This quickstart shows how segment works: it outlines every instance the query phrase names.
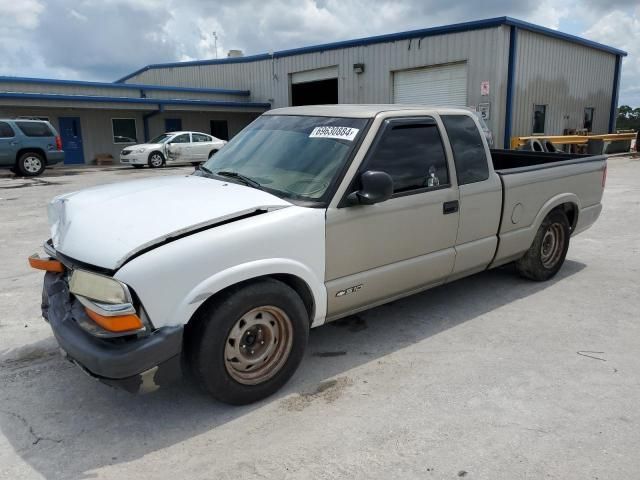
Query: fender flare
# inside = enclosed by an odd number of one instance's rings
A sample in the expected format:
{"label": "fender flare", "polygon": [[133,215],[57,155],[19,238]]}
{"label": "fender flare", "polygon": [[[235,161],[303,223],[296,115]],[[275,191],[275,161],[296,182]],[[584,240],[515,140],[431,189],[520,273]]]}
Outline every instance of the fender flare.
{"label": "fender flare", "polygon": [[569,203],[576,205],[576,215],[574,219],[574,226],[577,224],[578,218],[581,208],[581,203],[577,195],[570,193],[563,193],[553,197],[544,204],[541,208],[532,224],[534,228],[534,232],[537,232],[544,219],[554,209],[561,205]]}
{"label": "fender flare", "polygon": [[305,283],[312,295],[314,302],[314,312],[311,321],[311,328],[323,323],[326,316],[327,300],[326,289],[322,280],[317,278],[315,274],[307,267],[301,263],[289,259],[279,258],[258,260],[236,265],[228,269],[218,272],[199,283],[188,293],[169,316],[178,324],[187,324],[191,318],[201,305],[214,295],[227,288],[242,282],[265,276],[283,274],[295,276]]}

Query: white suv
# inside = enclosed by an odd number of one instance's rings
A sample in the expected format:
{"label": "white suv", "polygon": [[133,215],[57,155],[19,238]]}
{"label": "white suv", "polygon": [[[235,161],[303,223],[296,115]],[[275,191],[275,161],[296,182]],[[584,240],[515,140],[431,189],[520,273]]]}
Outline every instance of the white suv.
{"label": "white suv", "polygon": [[140,168],[148,164],[152,169],[175,163],[191,163],[195,165],[204,162],[224,146],[227,142],[207,134],[187,131],[162,133],[148,143],[130,146],[123,149],[120,155],[120,163]]}

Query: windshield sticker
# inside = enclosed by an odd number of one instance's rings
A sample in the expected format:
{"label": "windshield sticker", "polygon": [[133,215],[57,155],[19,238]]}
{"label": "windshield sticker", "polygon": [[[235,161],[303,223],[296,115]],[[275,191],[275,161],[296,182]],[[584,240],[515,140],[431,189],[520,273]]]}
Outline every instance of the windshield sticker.
{"label": "windshield sticker", "polygon": [[357,135],[359,131],[359,129],[347,127],[333,126],[323,126],[321,127],[315,127],[309,136],[309,138],[329,138],[340,139],[344,140],[353,141]]}

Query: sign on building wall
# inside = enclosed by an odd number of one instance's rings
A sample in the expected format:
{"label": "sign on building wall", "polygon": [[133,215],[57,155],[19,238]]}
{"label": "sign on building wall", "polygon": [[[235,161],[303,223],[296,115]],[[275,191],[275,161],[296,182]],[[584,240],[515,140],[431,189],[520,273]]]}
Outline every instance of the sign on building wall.
{"label": "sign on building wall", "polygon": [[486,121],[490,119],[490,105],[489,101],[484,103],[480,103],[478,106],[478,111],[483,119]]}
{"label": "sign on building wall", "polygon": [[490,93],[490,82],[488,81],[482,81],[481,84],[481,96],[488,96]]}

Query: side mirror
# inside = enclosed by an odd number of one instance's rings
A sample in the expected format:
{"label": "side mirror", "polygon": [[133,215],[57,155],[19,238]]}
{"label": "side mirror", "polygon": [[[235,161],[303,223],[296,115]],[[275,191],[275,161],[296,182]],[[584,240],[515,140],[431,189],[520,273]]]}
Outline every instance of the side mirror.
{"label": "side mirror", "polygon": [[390,175],[385,172],[379,171],[365,171],[360,177],[361,189],[352,193],[347,196],[347,202],[351,205],[371,205],[388,200],[393,195],[393,181]]}

